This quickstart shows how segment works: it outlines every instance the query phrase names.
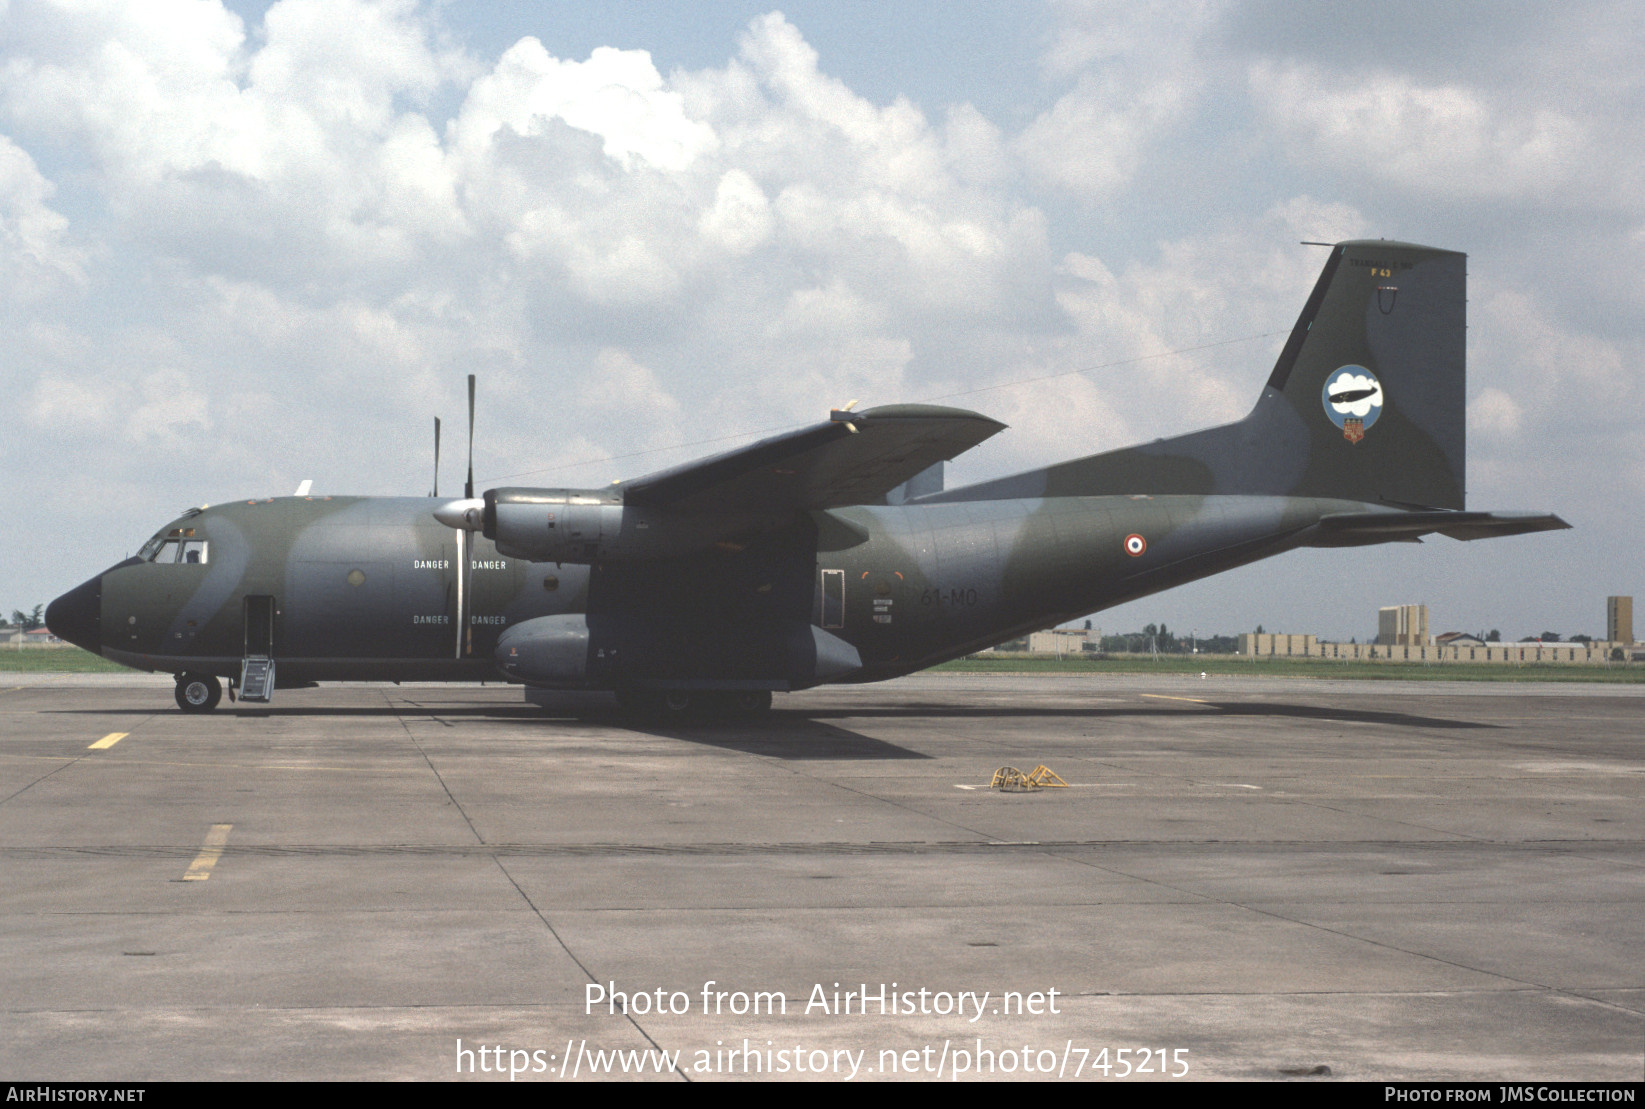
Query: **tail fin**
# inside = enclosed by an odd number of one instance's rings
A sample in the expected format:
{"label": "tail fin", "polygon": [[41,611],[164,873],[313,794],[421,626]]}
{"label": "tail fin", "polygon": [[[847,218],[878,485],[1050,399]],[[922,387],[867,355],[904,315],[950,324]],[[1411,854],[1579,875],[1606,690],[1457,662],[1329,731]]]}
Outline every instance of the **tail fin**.
{"label": "tail fin", "polygon": [[1261,419],[1265,408],[1284,407],[1280,425],[1300,421],[1307,429],[1307,466],[1292,494],[1463,509],[1465,488],[1465,336],[1466,258],[1464,254],[1401,243],[1354,240],[1334,247],[1314,290],[1282,352],[1257,407],[1245,424]]}
{"label": "tail fin", "polygon": [[1098,455],[928,498],[933,500],[1125,494],[1252,494],[1334,498],[1412,507],[1463,509],[1465,490],[1465,254],[1398,242],[1364,239],[1335,245],[1253,411],[1238,423]]}

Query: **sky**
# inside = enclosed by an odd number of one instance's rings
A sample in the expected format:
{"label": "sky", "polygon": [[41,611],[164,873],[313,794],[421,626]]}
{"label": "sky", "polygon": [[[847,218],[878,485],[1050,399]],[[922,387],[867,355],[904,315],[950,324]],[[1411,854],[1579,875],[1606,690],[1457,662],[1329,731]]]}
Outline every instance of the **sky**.
{"label": "sky", "polygon": [[16,511],[0,539],[0,610],[32,609],[124,557],[185,506],[293,491],[424,496],[433,480],[432,419],[444,419],[441,492],[460,492],[466,374],[479,375],[476,484],[597,486],[821,419],[832,406],[941,400],[1003,419],[1011,429],[948,466],[951,486],[1240,418],[1252,406],[1324,258],[1300,241],[1384,236],[1469,253],[1469,507],[1558,511],[1574,530],[1498,540],[1296,552],[1094,616],[1098,627],[1374,636],[1378,606],[1427,602],[1433,629],[1602,635],[1607,594],[1645,595],[1645,391],[1639,382],[1645,338],[1645,7],[1628,3],[1407,2],[923,3],[417,3],[412,0],[0,0],[0,451]]}

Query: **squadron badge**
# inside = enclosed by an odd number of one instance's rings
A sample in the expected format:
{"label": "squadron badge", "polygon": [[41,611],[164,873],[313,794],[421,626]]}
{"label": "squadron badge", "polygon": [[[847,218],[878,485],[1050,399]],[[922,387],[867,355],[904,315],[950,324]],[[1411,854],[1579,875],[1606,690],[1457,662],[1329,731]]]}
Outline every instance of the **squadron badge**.
{"label": "squadron badge", "polygon": [[1325,412],[1334,424],[1343,430],[1344,438],[1351,443],[1358,443],[1381,416],[1383,405],[1383,392],[1380,382],[1367,368],[1356,365],[1348,365],[1340,368],[1329,376],[1322,390],[1322,402]]}

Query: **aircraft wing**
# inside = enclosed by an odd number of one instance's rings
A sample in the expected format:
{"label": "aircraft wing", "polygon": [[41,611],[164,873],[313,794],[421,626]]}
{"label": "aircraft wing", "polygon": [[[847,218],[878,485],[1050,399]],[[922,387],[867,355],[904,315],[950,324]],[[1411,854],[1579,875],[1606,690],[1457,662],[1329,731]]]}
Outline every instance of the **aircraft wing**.
{"label": "aircraft wing", "polygon": [[1444,510],[1418,510],[1336,514],[1323,517],[1318,523],[1311,546],[1350,546],[1399,541],[1418,542],[1423,534],[1437,533],[1465,541],[1571,528],[1569,524],[1557,515],[1526,512],[1491,512]]}
{"label": "aircraft wing", "polygon": [[1002,423],[968,410],[928,405],[888,405],[856,412],[834,412],[828,422],[769,438],[741,448],[621,483],[624,503],[714,513],[765,513],[882,503],[887,493],[935,464],[953,458],[1004,429]]}

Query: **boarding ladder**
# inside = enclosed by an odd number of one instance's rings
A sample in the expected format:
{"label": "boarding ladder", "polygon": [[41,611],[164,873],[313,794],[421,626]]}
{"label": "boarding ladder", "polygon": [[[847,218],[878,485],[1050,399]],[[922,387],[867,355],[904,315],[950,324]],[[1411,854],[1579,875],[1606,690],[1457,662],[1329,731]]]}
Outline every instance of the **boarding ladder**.
{"label": "boarding ladder", "polygon": [[271,700],[275,684],[275,665],[272,657],[275,611],[274,598],[270,596],[247,596],[244,601],[245,631],[245,644],[239,688],[239,701],[267,703]]}

